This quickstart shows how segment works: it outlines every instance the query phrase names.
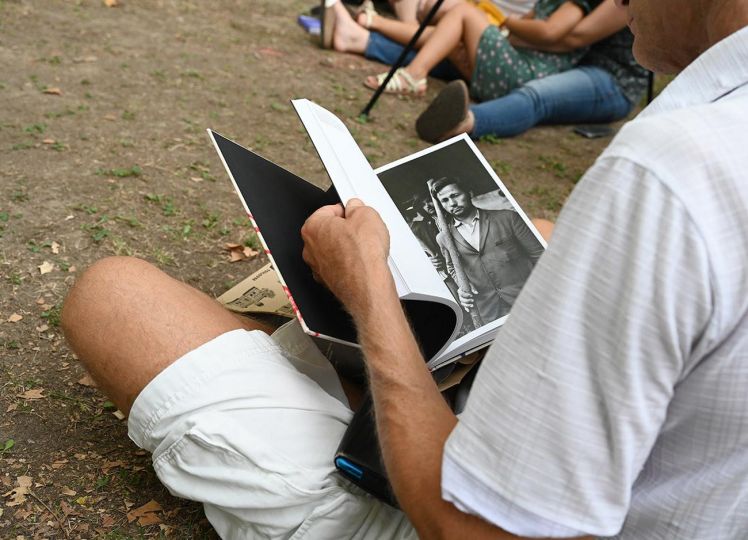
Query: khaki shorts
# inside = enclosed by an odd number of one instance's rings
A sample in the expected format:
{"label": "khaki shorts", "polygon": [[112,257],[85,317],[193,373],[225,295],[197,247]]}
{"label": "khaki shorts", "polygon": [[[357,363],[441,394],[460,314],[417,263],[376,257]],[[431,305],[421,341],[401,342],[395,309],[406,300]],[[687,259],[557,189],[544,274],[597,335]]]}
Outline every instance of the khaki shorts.
{"label": "khaki shorts", "polygon": [[333,456],[352,414],[334,370],[295,321],[280,328],[272,337],[258,331],[235,330],[222,335],[181,357],[152,380],[135,400],[128,422],[129,436],[138,446],[152,452],[155,472],[173,495],[202,502],[209,520],[222,538],[373,538],[416,538],[415,534],[405,515],[360,490],[334,473]]}

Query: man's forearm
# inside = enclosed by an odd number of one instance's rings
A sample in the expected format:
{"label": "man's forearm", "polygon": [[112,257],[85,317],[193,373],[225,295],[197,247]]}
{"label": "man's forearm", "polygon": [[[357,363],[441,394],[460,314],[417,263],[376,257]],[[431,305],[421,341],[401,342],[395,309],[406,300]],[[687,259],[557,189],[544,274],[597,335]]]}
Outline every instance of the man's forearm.
{"label": "man's forearm", "polygon": [[467,532],[474,538],[514,538],[478,518],[465,514],[441,498],[441,464],[444,445],[457,420],[439,392],[427,368],[395,291],[391,278],[388,274],[380,278],[383,282],[375,288],[380,291],[379,301],[353,314],[359,331],[359,338],[366,357],[378,431],[384,462],[397,499],[422,538],[447,538],[464,537]]}

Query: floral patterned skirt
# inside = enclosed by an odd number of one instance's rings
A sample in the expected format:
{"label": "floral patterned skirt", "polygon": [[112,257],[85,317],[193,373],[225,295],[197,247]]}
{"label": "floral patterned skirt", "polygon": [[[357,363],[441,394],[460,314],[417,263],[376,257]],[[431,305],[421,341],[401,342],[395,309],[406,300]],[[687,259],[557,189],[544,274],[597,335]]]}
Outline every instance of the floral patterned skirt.
{"label": "floral patterned skirt", "polygon": [[470,87],[471,96],[478,101],[485,101],[504,96],[513,90],[532,80],[541,78],[570,69],[575,66],[588,50],[582,49],[568,53],[549,53],[528,49],[515,49],[501,33],[498,27],[490,25],[483,33],[479,42]]}

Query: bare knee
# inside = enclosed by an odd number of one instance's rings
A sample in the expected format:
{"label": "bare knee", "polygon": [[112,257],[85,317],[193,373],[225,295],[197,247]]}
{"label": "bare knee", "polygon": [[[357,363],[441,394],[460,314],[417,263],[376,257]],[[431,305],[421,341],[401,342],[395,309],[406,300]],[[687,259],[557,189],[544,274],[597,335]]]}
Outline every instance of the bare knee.
{"label": "bare knee", "polygon": [[132,257],[107,257],[96,262],[87,268],[68,293],[65,299],[62,312],[62,328],[67,337],[73,332],[78,324],[85,324],[88,315],[98,311],[102,304],[109,303],[118,288],[125,287],[133,280],[142,280],[144,272],[158,271],[155,267],[145,261]]}
{"label": "bare knee", "polygon": [[538,231],[541,235],[546,241],[546,242],[550,241],[554,227],[554,223],[548,220],[540,218],[531,219],[532,221]]}

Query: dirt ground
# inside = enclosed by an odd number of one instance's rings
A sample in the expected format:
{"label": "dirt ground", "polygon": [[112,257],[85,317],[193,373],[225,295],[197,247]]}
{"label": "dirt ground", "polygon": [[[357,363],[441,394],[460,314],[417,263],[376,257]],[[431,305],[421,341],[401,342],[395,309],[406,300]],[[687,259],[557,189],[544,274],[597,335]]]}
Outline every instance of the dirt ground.
{"label": "dirt ground", "polygon": [[[320,186],[330,181],[287,100],[305,96],[340,115],[375,167],[425,147],[417,138],[412,124],[426,100],[383,97],[368,124],[355,121],[370,94],[361,84],[365,76],[384,69],[359,57],[324,51],[296,25],[295,17],[316,3],[312,0],[122,0],[112,9],[101,0],[40,1],[0,0],[0,353],[0,538],[67,538],[216,537],[197,504],[174,498],[158,483],[148,456],[127,439],[126,421],[116,417],[113,404],[86,379],[82,366],[65,345],[59,323],[63,297],[88,264],[112,254],[141,256],[188,283],[216,296],[263,264],[261,256],[230,264],[224,245],[231,242],[257,246],[240,205],[204,130],[210,126]],[[608,141],[587,141],[561,127],[537,129],[515,140],[478,142],[479,147],[530,216],[554,218],[574,185]],[[442,85],[434,81],[428,93],[432,97]]]}

